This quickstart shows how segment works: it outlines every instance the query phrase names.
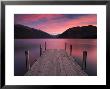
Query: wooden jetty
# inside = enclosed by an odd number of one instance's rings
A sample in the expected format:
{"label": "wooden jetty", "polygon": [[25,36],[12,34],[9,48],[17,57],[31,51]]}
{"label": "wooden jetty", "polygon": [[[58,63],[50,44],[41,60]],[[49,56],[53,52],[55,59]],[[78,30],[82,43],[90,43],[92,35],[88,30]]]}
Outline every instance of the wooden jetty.
{"label": "wooden jetty", "polygon": [[45,50],[42,54],[37,60],[31,67],[27,72],[25,75],[26,76],[87,76],[87,73],[83,72],[85,71],[83,70],[82,69],[73,58],[72,56],[67,54],[67,52],[63,49],[58,49],[60,50],[56,49],[49,49]]}

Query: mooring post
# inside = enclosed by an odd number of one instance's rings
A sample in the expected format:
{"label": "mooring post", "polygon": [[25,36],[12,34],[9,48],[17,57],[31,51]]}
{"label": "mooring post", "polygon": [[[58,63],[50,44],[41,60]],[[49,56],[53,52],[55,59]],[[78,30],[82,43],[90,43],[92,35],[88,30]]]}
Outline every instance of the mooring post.
{"label": "mooring post", "polygon": [[40,57],[42,54],[42,48],[40,43]]}
{"label": "mooring post", "polygon": [[67,44],[65,42],[65,52],[66,50],[66,46]]}
{"label": "mooring post", "polygon": [[72,45],[70,45],[70,57],[72,54]]}
{"label": "mooring post", "polygon": [[47,48],[46,47],[46,41],[45,44],[45,52]]}
{"label": "mooring post", "polygon": [[87,51],[83,51],[83,56],[82,69],[85,70],[86,69],[86,65],[87,55]]}
{"label": "mooring post", "polygon": [[29,70],[30,68],[29,55],[29,50],[25,51],[26,63],[26,69]]}

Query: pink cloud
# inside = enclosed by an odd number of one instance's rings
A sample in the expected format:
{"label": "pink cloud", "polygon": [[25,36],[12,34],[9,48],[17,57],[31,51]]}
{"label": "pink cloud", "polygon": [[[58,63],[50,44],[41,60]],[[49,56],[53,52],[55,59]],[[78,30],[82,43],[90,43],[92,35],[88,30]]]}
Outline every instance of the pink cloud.
{"label": "pink cloud", "polygon": [[37,28],[38,28],[48,33],[53,34],[58,34],[63,32],[69,28],[77,26],[82,26],[86,25],[84,26],[89,25],[97,25],[97,16],[95,15],[90,15],[86,16],[81,16],[80,18],[76,19],[68,20],[67,18],[63,18],[64,22],[58,22],[58,19],[57,21],[55,20],[51,20],[45,23],[37,25],[37,26],[34,27]]}
{"label": "pink cloud", "polygon": [[[78,26],[91,25],[97,25],[97,15],[93,14],[89,15],[81,15],[78,17],[72,18],[68,16],[67,17],[63,14],[18,14],[16,15],[15,16],[15,23],[30,26],[28,27],[32,27],[38,29],[39,29],[48,33],[53,34],[59,34],[63,32],[69,28]],[[44,20],[43,19],[47,20],[43,22],[43,21],[40,20]],[[77,16],[76,14],[75,16]],[[39,22],[41,21],[41,23]]]}
{"label": "pink cloud", "polygon": [[24,15],[20,14],[16,14],[18,15],[15,15],[15,19],[16,17],[18,22],[18,19],[20,23],[21,21],[25,23],[30,22],[32,22],[36,20],[36,21],[41,19],[45,19],[44,18],[48,20],[52,20],[50,19],[55,18],[63,16],[64,15],[58,14],[25,14],[27,15],[23,14]]}

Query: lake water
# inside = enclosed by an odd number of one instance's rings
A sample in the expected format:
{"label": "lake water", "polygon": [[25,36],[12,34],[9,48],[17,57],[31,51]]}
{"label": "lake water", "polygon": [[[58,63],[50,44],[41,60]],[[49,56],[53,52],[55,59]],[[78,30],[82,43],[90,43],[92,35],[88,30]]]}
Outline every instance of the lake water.
{"label": "lake water", "polygon": [[75,58],[79,65],[81,65],[83,56],[83,51],[87,50],[87,69],[84,71],[88,73],[88,75],[92,76],[96,76],[97,74],[97,40],[95,39],[15,39],[14,44],[14,75],[17,76],[23,76],[26,72],[27,71],[26,68],[25,51],[25,50],[29,50],[30,54],[30,62],[32,65],[34,61],[37,60],[37,59],[40,55],[40,43],[42,46],[43,50],[45,50],[44,46],[46,41],[47,47],[47,49],[65,49],[65,41],[67,44],[67,50],[66,50],[69,55],[70,49],[69,51],[70,45],[71,43],[73,47],[72,48],[72,56]]}

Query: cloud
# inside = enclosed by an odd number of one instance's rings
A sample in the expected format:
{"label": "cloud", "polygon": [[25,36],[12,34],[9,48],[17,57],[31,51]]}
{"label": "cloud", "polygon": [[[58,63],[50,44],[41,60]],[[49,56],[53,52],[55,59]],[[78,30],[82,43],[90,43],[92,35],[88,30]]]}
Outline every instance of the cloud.
{"label": "cloud", "polygon": [[21,24],[31,27],[38,29],[39,29],[48,33],[53,34],[59,34],[65,31],[66,29],[77,26],[92,25],[97,25],[97,15],[95,14],[15,14],[15,24]]}
{"label": "cloud", "polygon": [[97,19],[96,15],[90,15],[86,16],[82,16],[76,19],[73,19],[63,18],[59,20],[60,19],[55,20],[51,20],[43,24],[40,24],[34,27],[37,28],[42,29],[42,30],[47,32],[51,34],[53,33],[56,34],[54,33],[58,34],[56,33],[61,33],[65,31],[67,29],[73,27],[78,26],[91,25],[89,24],[94,25],[98,24],[97,23]]}

